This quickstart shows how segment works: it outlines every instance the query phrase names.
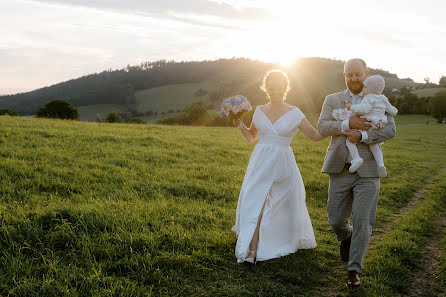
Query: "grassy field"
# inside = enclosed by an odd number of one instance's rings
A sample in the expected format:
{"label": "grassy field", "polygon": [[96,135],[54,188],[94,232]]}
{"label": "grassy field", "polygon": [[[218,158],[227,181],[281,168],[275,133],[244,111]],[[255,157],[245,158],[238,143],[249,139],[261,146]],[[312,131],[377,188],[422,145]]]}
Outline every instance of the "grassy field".
{"label": "grassy field", "polygon": [[116,112],[118,113],[127,111],[126,107],[122,105],[112,104],[101,104],[97,105],[93,105],[83,106],[77,107],[80,116],[80,120],[83,121],[87,121],[92,122],[96,121],[97,115],[98,113],[100,117],[100,118],[104,119],[110,112]]}
{"label": "grassy field", "polygon": [[436,119],[429,115],[398,115],[396,116],[395,117],[395,121],[397,125],[419,124],[423,124],[429,122],[429,123],[434,122],[436,123],[437,121]]}
{"label": "grassy field", "polygon": [[137,92],[136,91],[137,106],[138,110],[143,111],[151,110],[159,113],[166,112],[170,109],[182,109],[191,103],[201,100],[206,102],[208,99],[208,95],[200,96],[198,97],[193,94],[201,88],[209,92],[213,92],[216,87],[217,89],[217,84],[212,82],[205,82],[201,83],[189,83],[185,84],[169,85],[161,87],[153,88]]}
{"label": "grassy field", "polygon": [[412,92],[415,94],[419,97],[431,97],[435,95],[437,93],[441,91],[446,91],[446,88],[428,88],[424,89],[420,89]]}
{"label": "grassy field", "polygon": [[[407,224],[391,230],[387,242],[401,245],[401,255],[391,266],[379,261],[395,255],[390,247],[378,245],[369,251],[364,270],[364,288],[353,293],[343,288],[346,266],[338,257],[338,243],[328,224],[326,212],[328,177],[320,172],[329,139],[314,144],[298,133],[291,144],[307,190],[307,203],[315,232],[318,248],[311,250],[301,250],[292,255],[269,261],[253,267],[237,264],[234,256],[235,234],[230,230],[234,222],[237,199],[249,158],[255,144],[247,142],[237,129],[231,128],[90,123],[18,117],[0,116],[0,123],[0,214],[1,218],[0,229],[0,295],[21,296],[290,296],[331,296],[332,290],[340,295],[375,296],[397,296],[405,290],[388,284],[382,277],[390,274],[396,282],[409,282],[408,270],[413,268],[422,251],[419,247],[412,253],[404,252],[414,246],[413,241],[403,239],[395,232],[415,232],[415,238],[424,237],[430,221],[443,205],[437,189],[444,189],[444,174],[427,200],[407,216]],[[398,126],[397,137],[382,146],[390,177],[382,181],[376,228],[383,228],[402,219],[398,211],[407,205],[414,193],[425,186],[427,180],[439,173],[446,163],[445,145],[446,125]]]}
{"label": "grassy field", "polygon": [[[137,92],[135,94],[137,102],[136,109],[141,112],[145,112],[151,110],[154,112],[158,112],[158,115],[148,116],[138,116],[147,122],[154,122],[159,119],[172,116],[181,112],[189,104],[200,100],[207,101],[208,99],[208,95],[198,97],[193,95],[197,90],[201,88],[210,92],[217,88],[217,84],[213,82],[206,82],[202,83],[195,83],[171,85],[149,89]],[[118,112],[118,113],[127,111],[127,107],[123,105],[109,104],[100,104],[98,105],[90,105],[78,107],[81,121],[95,122],[97,113],[104,119],[111,111]],[[174,113],[167,113],[170,109],[174,109]]]}
{"label": "grassy field", "polygon": [[439,285],[439,289],[440,293],[438,295],[442,297],[446,297],[446,232],[444,235],[444,238],[442,242],[443,248],[443,253],[441,254],[440,261],[441,266],[440,271]]}

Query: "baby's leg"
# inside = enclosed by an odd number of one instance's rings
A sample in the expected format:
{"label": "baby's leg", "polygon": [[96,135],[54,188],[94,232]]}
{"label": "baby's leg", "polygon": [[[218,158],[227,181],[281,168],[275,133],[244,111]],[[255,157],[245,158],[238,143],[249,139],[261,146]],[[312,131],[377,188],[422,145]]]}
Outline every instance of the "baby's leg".
{"label": "baby's leg", "polygon": [[379,144],[371,144],[373,145],[369,145],[369,147],[377,163],[378,176],[381,178],[383,178],[387,176],[387,171],[383,161],[383,154],[380,148]]}
{"label": "baby's leg", "polygon": [[363,160],[359,155],[359,153],[356,144],[351,143],[347,137],[346,141],[346,145],[349,151],[352,158],[351,165],[349,169],[349,172],[353,173],[354,172],[362,165],[363,161]]}
{"label": "baby's leg", "polygon": [[353,161],[360,158],[358,150],[356,144],[350,142],[347,137],[346,141],[346,145],[351,155]]}
{"label": "baby's leg", "polygon": [[380,148],[379,144],[370,144],[369,147],[377,163],[378,167],[380,167],[384,166],[383,155],[383,154]]}

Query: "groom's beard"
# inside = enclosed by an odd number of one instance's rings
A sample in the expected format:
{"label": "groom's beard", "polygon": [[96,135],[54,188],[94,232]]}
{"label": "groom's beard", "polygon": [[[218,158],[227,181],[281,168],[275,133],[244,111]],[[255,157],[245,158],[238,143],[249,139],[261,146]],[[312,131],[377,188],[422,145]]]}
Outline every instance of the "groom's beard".
{"label": "groom's beard", "polygon": [[354,94],[356,95],[360,93],[363,89],[364,85],[363,86],[363,82],[347,82],[347,86],[350,91]]}

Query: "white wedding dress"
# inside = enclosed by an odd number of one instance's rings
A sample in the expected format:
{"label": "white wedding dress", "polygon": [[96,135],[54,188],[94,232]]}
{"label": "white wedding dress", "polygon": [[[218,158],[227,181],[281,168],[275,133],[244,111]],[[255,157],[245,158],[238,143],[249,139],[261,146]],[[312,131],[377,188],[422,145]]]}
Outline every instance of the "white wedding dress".
{"label": "white wedding dress", "polygon": [[235,254],[239,263],[244,261],[258,221],[259,216],[266,198],[267,198],[259,230],[259,241],[256,256],[257,261],[263,261],[293,253],[300,249],[316,248],[316,243],[310,218],[305,202],[305,190],[301,175],[296,163],[293,151],[290,145],[293,137],[297,132],[301,121],[305,117],[299,108],[295,107],[284,114],[273,125],[258,105],[253,114],[253,122],[258,131],[258,141],[250,158],[239,196],[236,214],[235,224],[232,229],[237,235],[237,242],[235,250]]}

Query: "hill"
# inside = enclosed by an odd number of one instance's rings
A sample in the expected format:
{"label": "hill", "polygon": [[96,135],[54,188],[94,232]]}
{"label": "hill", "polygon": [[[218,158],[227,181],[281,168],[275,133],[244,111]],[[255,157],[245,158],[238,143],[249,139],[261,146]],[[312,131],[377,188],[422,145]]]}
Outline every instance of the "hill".
{"label": "hill", "polygon": [[419,97],[431,97],[433,96],[437,93],[442,91],[446,91],[446,88],[427,88],[423,89],[419,89],[412,92],[417,95]]}
{"label": "hill", "polygon": [[[102,116],[112,110],[133,111],[148,119],[156,119],[169,112],[181,110],[189,103],[199,100],[205,101],[210,109],[217,109],[224,98],[236,94],[244,94],[255,105],[266,102],[265,96],[259,88],[263,76],[269,69],[284,68],[279,65],[241,58],[211,61],[191,62],[169,62],[165,61],[149,62],[119,70],[111,70],[89,75],[30,92],[0,97],[0,108],[10,108],[22,115],[32,115],[40,107],[50,100],[64,98],[80,109],[81,120],[94,120],[97,112]],[[288,101],[304,110],[314,111],[317,102],[327,94],[341,90],[345,87],[343,79],[343,67],[344,61],[321,58],[303,58],[285,70],[289,73],[293,89],[289,94]],[[372,73],[379,73],[385,77],[388,88],[399,87],[403,85],[417,85],[407,80],[400,80],[396,75],[380,69],[372,69]]]}

